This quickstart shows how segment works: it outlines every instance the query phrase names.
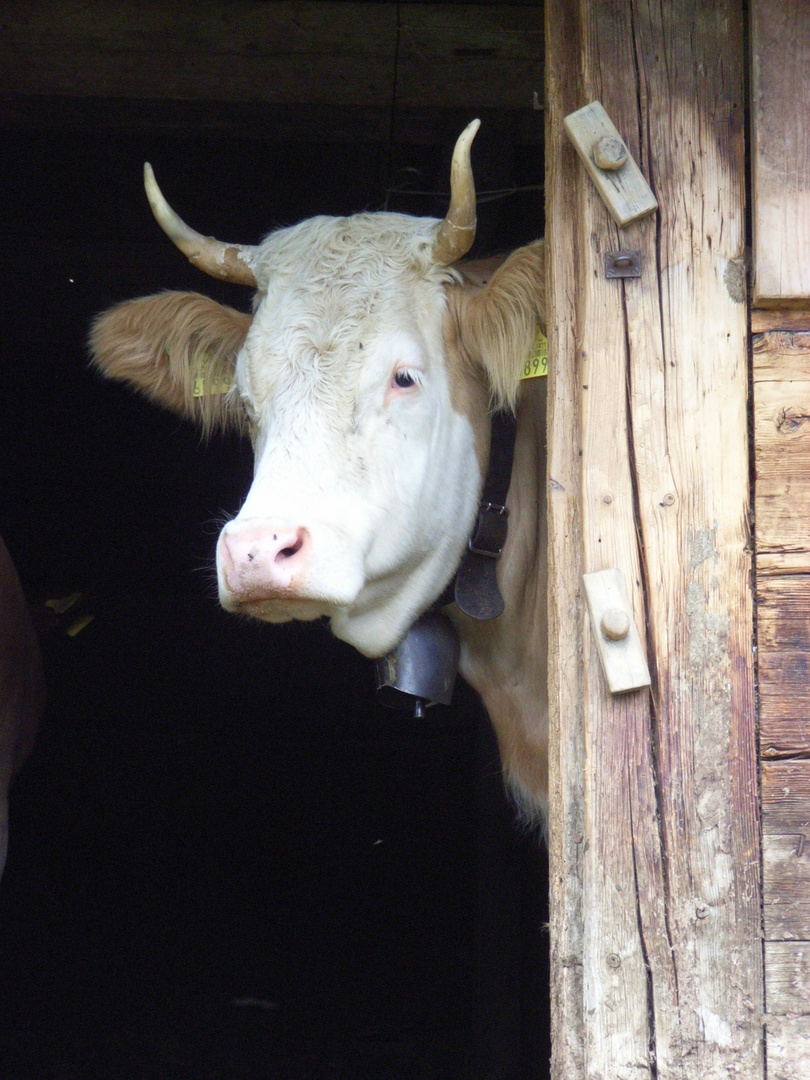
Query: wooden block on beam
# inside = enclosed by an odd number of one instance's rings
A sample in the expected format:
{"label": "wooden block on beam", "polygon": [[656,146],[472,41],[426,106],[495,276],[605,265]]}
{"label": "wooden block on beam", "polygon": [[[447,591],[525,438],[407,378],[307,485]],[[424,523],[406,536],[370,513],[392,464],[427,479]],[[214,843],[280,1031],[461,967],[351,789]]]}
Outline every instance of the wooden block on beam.
{"label": "wooden block on beam", "polygon": [[596,644],[605,677],[612,694],[623,693],[650,685],[650,675],[621,571],[616,568],[582,575]]}
{"label": "wooden block on beam", "polygon": [[757,306],[790,306],[806,302],[810,296],[810,131],[806,122],[810,107],[810,68],[807,44],[810,39],[810,7],[805,0],[751,0],[752,63],[752,147],[754,254],[754,301]]}
{"label": "wooden block on beam", "polygon": [[[623,227],[655,211],[658,204],[647,182],[600,102],[595,101],[564,118],[564,128],[613,218],[619,226]],[[616,152],[619,147],[623,148],[624,156]],[[605,167],[601,167],[596,161],[605,161]],[[600,151],[604,151],[605,157],[600,157]]]}

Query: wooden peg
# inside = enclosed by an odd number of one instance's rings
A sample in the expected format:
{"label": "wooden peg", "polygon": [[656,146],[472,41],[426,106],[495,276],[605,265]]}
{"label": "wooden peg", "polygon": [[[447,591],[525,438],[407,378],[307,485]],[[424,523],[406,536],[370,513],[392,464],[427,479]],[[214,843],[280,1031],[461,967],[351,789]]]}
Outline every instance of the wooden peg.
{"label": "wooden peg", "polygon": [[599,101],[595,101],[564,118],[564,128],[616,223],[622,227],[657,210],[657,201],[638,166],[630,155],[620,135]]}
{"label": "wooden peg", "polygon": [[650,675],[622,575],[617,568],[583,575],[583,581],[596,644],[607,683],[611,693],[622,693],[650,685]]}

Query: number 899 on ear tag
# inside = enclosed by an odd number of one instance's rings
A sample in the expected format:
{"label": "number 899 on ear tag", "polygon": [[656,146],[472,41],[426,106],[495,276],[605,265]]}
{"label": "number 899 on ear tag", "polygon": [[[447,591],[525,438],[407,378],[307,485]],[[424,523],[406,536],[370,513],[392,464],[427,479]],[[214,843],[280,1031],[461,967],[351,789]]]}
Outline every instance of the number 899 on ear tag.
{"label": "number 899 on ear tag", "polygon": [[536,338],[531,352],[524,364],[521,376],[521,381],[548,375],[548,345],[547,338],[538,326]]}

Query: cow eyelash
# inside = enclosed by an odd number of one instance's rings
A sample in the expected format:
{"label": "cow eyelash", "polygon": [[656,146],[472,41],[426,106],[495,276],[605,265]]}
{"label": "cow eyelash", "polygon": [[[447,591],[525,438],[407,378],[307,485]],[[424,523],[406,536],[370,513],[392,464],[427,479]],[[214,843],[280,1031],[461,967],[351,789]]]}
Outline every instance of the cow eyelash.
{"label": "cow eyelash", "polygon": [[420,373],[409,369],[404,368],[396,371],[392,380],[393,384],[399,389],[408,389],[420,383],[421,379]]}

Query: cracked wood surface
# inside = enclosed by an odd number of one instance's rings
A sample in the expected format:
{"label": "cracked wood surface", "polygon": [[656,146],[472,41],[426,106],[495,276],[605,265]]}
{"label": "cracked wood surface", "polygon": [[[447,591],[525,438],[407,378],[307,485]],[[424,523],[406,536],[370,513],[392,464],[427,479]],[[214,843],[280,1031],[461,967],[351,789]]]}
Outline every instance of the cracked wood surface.
{"label": "cracked wood surface", "polygon": [[[551,845],[554,1080],[763,1077],[758,808],[754,724],[751,569],[748,480],[742,75],[742,7],[734,0],[706,6],[694,0],[657,5],[547,2],[548,80],[547,178],[551,292],[550,349],[552,364],[549,445],[551,686],[553,745]],[[562,134],[566,112],[600,99],[655,191],[661,209],[654,217],[618,230]],[[647,649],[653,689],[612,698],[604,687],[581,594],[581,573],[620,567],[640,626],[647,624]],[[604,253],[621,248],[642,251],[641,280],[606,281]]]}

